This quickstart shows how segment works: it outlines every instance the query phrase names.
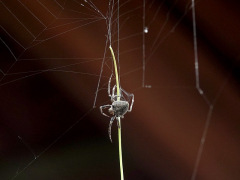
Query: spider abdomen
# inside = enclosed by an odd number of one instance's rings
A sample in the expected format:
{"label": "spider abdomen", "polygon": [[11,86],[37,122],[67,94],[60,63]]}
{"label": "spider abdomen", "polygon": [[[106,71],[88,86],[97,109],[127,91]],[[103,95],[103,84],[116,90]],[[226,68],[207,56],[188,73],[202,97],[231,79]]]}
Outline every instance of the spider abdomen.
{"label": "spider abdomen", "polygon": [[126,114],[126,111],[127,113],[129,107],[129,103],[126,101],[114,101],[112,104],[112,109],[114,113],[117,117],[121,117]]}

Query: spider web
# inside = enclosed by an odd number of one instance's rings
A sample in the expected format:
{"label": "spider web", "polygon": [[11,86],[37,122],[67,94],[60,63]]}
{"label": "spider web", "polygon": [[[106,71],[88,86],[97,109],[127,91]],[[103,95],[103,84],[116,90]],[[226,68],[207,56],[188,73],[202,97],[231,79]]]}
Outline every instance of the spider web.
{"label": "spider web", "polygon": [[[240,147],[238,143],[239,131],[239,105],[240,101],[238,80],[239,72],[239,36],[232,38],[232,34],[239,32],[238,21],[233,18],[236,17],[238,4],[218,2],[199,1],[193,6],[193,1],[166,0],[162,1],[150,0],[139,1],[135,0],[117,1],[57,0],[48,1],[44,0],[16,0],[12,1],[2,0],[0,4],[1,18],[1,60],[0,64],[1,132],[1,179],[78,179],[117,179],[119,175],[116,124],[113,125],[112,131],[113,145],[109,142],[107,130],[109,119],[101,115],[98,106],[110,103],[107,91],[109,78],[114,70],[111,55],[108,48],[110,43],[117,57],[121,86],[124,90],[135,95],[135,101],[132,112],[126,115],[122,121],[123,159],[125,179],[239,179],[240,175],[238,169],[240,160],[238,154]],[[218,16],[211,15],[206,10],[206,6],[210,12],[215,12]],[[224,17],[220,12],[229,12]],[[111,89],[115,83],[113,77]]]}

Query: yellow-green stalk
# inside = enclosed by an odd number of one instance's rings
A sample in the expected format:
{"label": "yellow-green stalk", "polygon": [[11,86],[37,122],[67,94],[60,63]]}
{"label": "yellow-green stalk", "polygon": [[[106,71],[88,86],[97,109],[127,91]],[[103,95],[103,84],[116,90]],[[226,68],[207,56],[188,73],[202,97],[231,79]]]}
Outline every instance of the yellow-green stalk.
{"label": "yellow-green stalk", "polygon": [[[121,137],[121,121],[120,117],[117,117],[117,121],[119,122],[118,132],[119,148],[119,156],[120,168],[121,180],[124,180],[123,169],[122,156],[122,152]],[[118,74],[117,65],[113,49],[112,48],[110,44],[109,50],[110,49],[113,59],[115,71],[116,82],[117,92],[117,101],[121,100],[120,99],[120,92],[119,81]]]}

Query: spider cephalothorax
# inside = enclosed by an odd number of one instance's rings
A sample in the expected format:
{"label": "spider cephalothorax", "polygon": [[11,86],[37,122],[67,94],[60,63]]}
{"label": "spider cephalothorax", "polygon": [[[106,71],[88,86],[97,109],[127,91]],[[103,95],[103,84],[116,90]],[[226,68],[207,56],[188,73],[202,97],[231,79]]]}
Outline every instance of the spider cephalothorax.
{"label": "spider cephalothorax", "polygon": [[126,101],[113,101],[112,105],[111,106],[108,110],[110,114],[115,115],[117,117],[125,118],[124,117],[124,116],[127,112],[129,107],[129,103]]}
{"label": "spider cephalothorax", "polygon": [[[109,111],[110,114],[113,115],[111,118],[108,131],[110,140],[112,141],[111,136],[111,127],[113,122],[116,117],[117,120],[117,124],[120,129],[119,117],[120,118],[124,118],[124,116],[127,112],[131,112],[134,101],[134,96],[133,94],[129,94],[124,90],[121,87],[120,89],[121,93],[120,94],[120,98],[117,94],[116,96],[116,85],[113,87],[112,92],[112,96],[110,93],[110,87],[111,77],[110,77],[108,85],[108,93],[110,98],[112,102],[112,105],[106,105],[100,106],[100,112],[104,115],[108,117],[110,117],[104,113],[103,110],[105,108],[109,107],[108,111]],[[131,98],[131,106],[129,106],[129,102],[125,100],[123,100],[123,93],[130,98]],[[121,100],[118,100],[119,99]]]}

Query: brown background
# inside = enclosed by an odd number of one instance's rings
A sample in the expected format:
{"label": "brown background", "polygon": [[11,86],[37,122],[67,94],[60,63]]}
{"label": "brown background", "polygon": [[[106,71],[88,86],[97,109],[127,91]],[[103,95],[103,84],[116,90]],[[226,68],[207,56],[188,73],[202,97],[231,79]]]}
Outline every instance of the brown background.
{"label": "brown background", "polygon": [[[239,71],[240,24],[239,1],[209,0],[196,1],[196,15],[200,81],[200,86],[205,95],[200,95],[195,87],[194,57],[192,31],[192,19],[190,10],[184,15],[188,1],[155,1],[153,6],[146,11],[146,24],[152,22],[146,35],[146,58],[145,85],[152,85],[151,89],[142,87],[142,1],[132,0],[122,7],[121,12],[129,12],[120,18],[122,25],[120,35],[121,86],[128,92],[135,93],[135,101],[132,112],[126,115],[122,122],[123,155],[125,179],[182,180],[191,178],[206,120],[210,120],[209,127],[196,178],[200,180],[239,179],[240,155],[240,133],[239,122],[240,118]],[[106,89],[111,70],[110,58],[106,59],[100,84],[95,109],[93,107],[106,41],[106,24],[103,19],[93,23],[89,16],[71,11],[61,11],[64,1],[58,1],[59,5],[52,1],[9,1],[5,0],[0,2],[1,44],[1,60],[0,69],[6,74],[1,81],[0,92],[0,168],[1,179],[10,179],[23,170],[15,179],[53,180],[78,179],[119,179],[117,131],[115,122],[112,129],[113,145],[109,141],[107,131],[109,119],[100,114],[98,106],[109,103]],[[80,4],[68,1],[64,8],[97,15],[82,8]],[[107,9],[107,2],[93,2],[105,16]],[[61,26],[75,19],[61,19],[59,17],[78,18],[84,16],[85,20]],[[39,20],[38,22],[21,4],[22,3],[32,11]],[[105,57],[111,57],[108,49]],[[164,28],[161,35],[157,38],[162,27]],[[88,62],[81,58],[92,58]],[[112,48],[117,49],[115,41]],[[57,17],[59,20],[51,24]],[[8,49],[14,53],[15,59]],[[54,25],[60,27],[51,29]],[[23,46],[22,48],[13,38]],[[34,161],[34,154],[38,158]],[[161,5],[160,11],[155,15]],[[151,48],[156,39],[156,44]],[[52,69],[63,66],[64,68]],[[212,104],[213,110],[209,111]],[[44,30],[44,24],[48,29]],[[131,12],[127,11],[137,8]],[[35,36],[37,41],[33,41]],[[75,63],[79,64],[68,66]],[[25,28],[19,22],[24,24]]]}

